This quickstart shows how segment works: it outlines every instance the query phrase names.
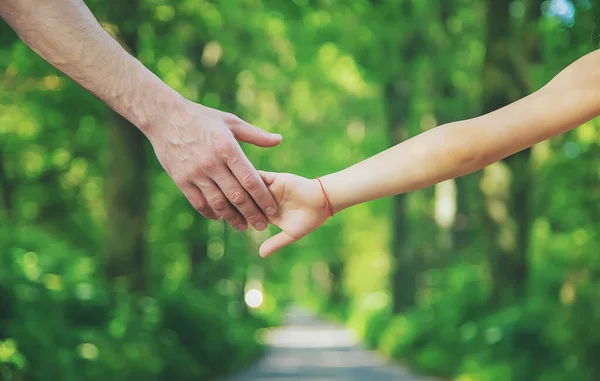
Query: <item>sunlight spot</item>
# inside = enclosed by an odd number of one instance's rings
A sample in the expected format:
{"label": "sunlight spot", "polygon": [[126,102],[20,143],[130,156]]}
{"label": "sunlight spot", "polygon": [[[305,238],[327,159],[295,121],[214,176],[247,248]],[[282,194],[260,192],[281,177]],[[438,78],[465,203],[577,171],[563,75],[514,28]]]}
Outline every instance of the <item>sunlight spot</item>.
{"label": "sunlight spot", "polygon": [[512,17],[516,18],[520,18],[524,16],[525,12],[525,7],[522,1],[516,0],[517,1],[512,1],[509,6],[509,10]]}
{"label": "sunlight spot", "polygon": [[483,171],[483,175],[481,179],[481,189],[486,196],[491,197],[499,197],[507,194],[511,179],[511,174],[510,170],[506,164],[502,162],[498,162],[486,167]]}
{"label": "sunlight spot", "polygon": [[237,78],[238,84],[239,82],[240,87],[253,87],[256,81],[256,77],[254,73],[248,70],[244,70],[238,74]]}
{"label": "sunlight spot", "polygon": [[36,136],[40,130],[40,125],[36,121],[31,119],[27,119],[19,123],[18,127],[17,128],[17,133],[21,136],[27,138],[31,138]]}
{"label": "sunlight spot", "polygon": [[438,225],[439,226],[446,229],[450,228],[454,224],[456,217],[456,182],[452,179],[437,184],[435,187],[435,220]]}
{"label": "sunlight spot", "polygon": [[[574,5],[571,0],[548,0],[543,2],[541,8],[543,16],[547,18],[557,18],[565,27],[570,28],[574,25],[575,21],[575,16],[576,10]],[[586,8],[583,3],[582,9]],[[561,30],[566,31],[565,28]]]}
{"label": "sunlight spot", "polygon": [[516,225],[513,220],[510,220],[503,224],[502,224],[498,238],[498,243],[500,247],[507,251],[514,251],[517,244],[516,239],[517,229]]}
{"label": "sunlight spot", "polygon": [[485,335],[485,341],[489,344],[493,344],[497,343],[502,339],[503,335],[502,330],[498,327],[491,327],[486,330]]}
{"label": "sunlight spot", "polygon": [[365,125],[363,121],[359,120],[353,120],[348,124],[347,129],[347,135],[349,139],[353,142],[357,143],[363,140],[363,139],[365,135]]}
{"label": "sunlight spot", "polygon": [[78,351],[80,356],[85,359],[89,360],[93,360],[97,358],[99,353],[97,346],[91,343],[83,343],[78,346]]}
{"label": "sunlight spot", "polygon": [[261,306],[263,302],[263,297],[262,293],[258,290],[257,289],[253,289],[248,291],[245,295],[245,301],[248,306],[252,308],[257,308]]}
{"label": "sunlight spot", "polygon": [[236,94],[236,98],[239,103],[247,107],[252,105],[254,101],[255,97],[255,93],[252,89],[246,88],[240,88]]}
{"label": "sunlight spot", "polygon": [[560,291],[560,298],[561,302],[565,305],[569,305],[574,301],[576,293],[574,286],[569,282],[565,282],[567,283],[564,283]]}
{"label": "sunlight spot", "polygon": [[32,252],[27,252],[23,258],[24,272],[28,279],[34,281],[38,279],[40,275],[40,270],[38,267],[38,258],[36,254]]}
{"label": "sunlight spot", "polygon": [[212,42],[207,43],[204,49],[202,57],[202,62],[205,66],[212,67],[216,65],[219,61],[223,55],[223,51],[222,47],[219,43],[215,41],[210,41]]}
{"label": "sunlight spot", "polygon": [[430,113],[426,113],[421,117],[420,122],[420,127],[422,131],[425,131],[433,128],[437,126],[437,121],[434,115]]}
{"label": "sunlight spot", "polygon": [[68,163],[71,158],[71,153],[67,150],[64,148],[59,148],[53,152],[52,161],[57,168],[62,169],[66,167]]}
{"label": "sunlight spot", "polygon": [[119,30],[119,28],[115,25],[110,23],[104,22],[102,22],[100,23],[104,30],[113,38],[118,40]]}
{"label": "sunlight spot", "polygon": [[45,154],[44,150],[40,147],[35,146],[31,146],[28,151],[23,152],[23,165],[26,174],[30,177],[35,177],[39,175],[43,171],[44,167],[44,160]]}
{"label": "sunlight spot", "polygon": [[46,90],[48,90],[52,91],[56,90],[60,87],[61,83],[61,79],[57,76],[55,75],[51,75],[43,78],[43,85]]}
{"label": "sunlight spot", "polygon": [[28,252],[24,254],[23,259],[23,263],[26,268],[28,268],[37,267],[38,263],[38,258],[36,253],[32,252]]}
{"label": "sunlight spot", "polygon": [[575,130],[579,141],[583,143],[593,143],[597,138],[597,134],[595,126],[590,122],[589,122],[582,125],[578,128]]}
{"label": "sunlight spot", "polygon": [[109,332],[113,337],[118,338],[122,338],[126,331],[126,327],[121,320],[116,319],[110,322],[109,327],[109,329],[108,327]]}
{"label": "sunlight spot", "polygon": [[156,8],[155,15],[157,20],[165,22],[170,21],[174,18],[175,14],[175,11],[173,7],[169,5],[161,5]]}
{"label": "sunlight spot", "polygon": [[16,345],[15,341],[11,339],[8,339],[4,341],[0,341],[0,362],[5,362],[9,360],[16,352]]}
{"label": "sunlight spot", "polygon": [[208,246],[208,256],[211,260],[216,261],[222,258],[224,254],[224,246],[222,241],[220,240],[216,240],[218,241],[211,242]]}
{"label": "sunlight spot", "polygon": [[94,290],[92,285],[88,283],[78,283],[75,289],[75,293],[78,299],[83,300],[91,300],[94,295]]}
{"label": "sunlight spot", "polygon": [[491,217],[493,221],[497,223],[501,223],[505,221],[508,216],[508,211],[506,205],[500,201],[496,200],[489,200],[486,204],[486,208],[489,216]]}
{"label": "sunlight spot", "polygon": [[184,230],[189,228],[192,224],[194,220],[194,218],[191,213],[187,212],[183,212],[178,215],[178,224],[180,229]]}
{"label": "sunlight spot", "polygon": [[534,166],[538,166],[542,164],[546,161],[551,157],[552,152],[549,139],[537,144],[532,147],[531,153],[531,157]]}
{"label": "sunlight spot", "polygon": [[44,276],[43,281],[46,288],[53,291],[59,291],[63,289],[61,277],[55,274],[48,274]]}

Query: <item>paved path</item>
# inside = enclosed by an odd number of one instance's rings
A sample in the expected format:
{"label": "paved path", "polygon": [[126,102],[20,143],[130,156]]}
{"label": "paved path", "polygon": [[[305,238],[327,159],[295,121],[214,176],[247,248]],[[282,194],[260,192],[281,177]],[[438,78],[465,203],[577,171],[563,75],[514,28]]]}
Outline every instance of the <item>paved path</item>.
{"label": "paved path", "polygon": [[269,348],[265,356],[254,366],[238,376],[233,377],[230,381],[418,381],[433,380],[427,378],[415,376],[402,367],[390,364],[376,354],[360,347],[351,331],[344,328],[318,319],[306,312],[299,310],[291,310],[288,316],[286,326],[269,331],[268,338]]}

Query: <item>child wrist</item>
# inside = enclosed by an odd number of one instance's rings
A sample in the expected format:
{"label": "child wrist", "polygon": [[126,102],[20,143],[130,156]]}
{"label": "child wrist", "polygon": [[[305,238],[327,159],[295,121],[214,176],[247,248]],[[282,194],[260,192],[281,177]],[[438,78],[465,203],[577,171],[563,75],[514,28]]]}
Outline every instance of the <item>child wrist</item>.
{"label": "child wrist", "polygon": [[329,195],[322,181],[319,177],[315,177],[318,182],[320,186],[324,196],[326,204],[326,219],[327,219],[334,216],[333,210]]}

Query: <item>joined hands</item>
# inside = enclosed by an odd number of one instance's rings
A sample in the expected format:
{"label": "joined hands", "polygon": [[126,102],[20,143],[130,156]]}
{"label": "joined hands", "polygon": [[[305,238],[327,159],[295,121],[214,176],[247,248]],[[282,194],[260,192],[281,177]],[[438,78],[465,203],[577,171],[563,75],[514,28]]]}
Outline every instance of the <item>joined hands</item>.
{"label": "joined hands", "polygon": [[280,228],[281,232],[269,238],[260,246],[259,253],[261,257],[266,257],[285,246],[297,241],[310,233],[320,226],[327,218],[327,199],[317,179],[310,179],[286,173],[280,173],[257,171],[275,199],[278,206],[278,213],[268,217],[270,223]]}

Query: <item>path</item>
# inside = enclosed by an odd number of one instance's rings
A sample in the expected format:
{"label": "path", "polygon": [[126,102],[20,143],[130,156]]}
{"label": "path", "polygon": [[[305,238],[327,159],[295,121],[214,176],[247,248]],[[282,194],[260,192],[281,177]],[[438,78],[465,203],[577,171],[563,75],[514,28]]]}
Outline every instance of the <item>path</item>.
{"label": "path", "polygon": [[368,351],[362,348],[357,344],[354,334],[350,330],[318,319],[309,313],[299,310],[292,310],[288,315],[288,321],[285,326],[270,331],[268,337],[269,348],[265,356],[254,366],[240,375],[234,377],[229,381],[425,381],[430,379],[416,376],[399,366],[390,364],[374,352]]}

